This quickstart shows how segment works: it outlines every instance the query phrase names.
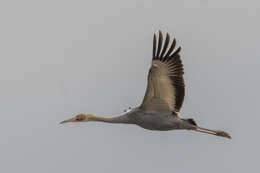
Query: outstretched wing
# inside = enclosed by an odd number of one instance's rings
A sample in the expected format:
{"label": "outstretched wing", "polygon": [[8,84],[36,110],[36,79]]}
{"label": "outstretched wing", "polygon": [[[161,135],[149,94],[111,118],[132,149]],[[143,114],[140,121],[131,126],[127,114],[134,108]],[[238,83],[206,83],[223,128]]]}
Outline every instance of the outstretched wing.
{"label": "outstretched wing", "polygon": [[167,33],[165,41],[162,47],[163,37],[161,31],[159,31],[159,40],[157,45],[156,35],[154,33],[153,46],[153,55],[152,64],[148,76],[148,82],[146,92],[142,103],[141,108],[146,110],[163,111],[167,111],[178,112],[180,109],[183,103],[185,91],[185,88],[183,76],[184,72],[182,62],[179,53],[181,49],[180,47],[174,51],[176,43],[175,38],[172,42],[171,46],[168,48],[170,37],[168,33]]}

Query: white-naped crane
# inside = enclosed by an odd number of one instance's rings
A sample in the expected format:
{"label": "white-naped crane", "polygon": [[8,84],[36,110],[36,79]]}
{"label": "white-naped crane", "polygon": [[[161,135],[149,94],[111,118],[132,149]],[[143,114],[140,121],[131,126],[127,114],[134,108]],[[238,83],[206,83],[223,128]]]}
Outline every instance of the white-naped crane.
{"label": "white-naped crane", "polygon": [[159,34],[158,45],[155,33],[153,40],[153,57],[148,76],[148,82],[144,98],[142,103],[139,107],[131,108],[120,115],[111,117],[103,117],[85,113],[79,114],[72,118],[61,122],[61,124],[71,122],[81,122],[96,121],[110,123],[116,123],[135,124],[145,129],[162,131],[182,129],[190,130],[230,138],[232,137],[226,132],[219,130],[214,130],[203,128],[198,126],[193,119],[181,119],[178,114],[183,103],[185,92],[185,88],[183,76],[184,72],[180,54],[181,47],[174,51],[176,40],[174,39],[169,47],[170,37],[167,32],[166,38],[163,44],[163,34],[159,30]]}

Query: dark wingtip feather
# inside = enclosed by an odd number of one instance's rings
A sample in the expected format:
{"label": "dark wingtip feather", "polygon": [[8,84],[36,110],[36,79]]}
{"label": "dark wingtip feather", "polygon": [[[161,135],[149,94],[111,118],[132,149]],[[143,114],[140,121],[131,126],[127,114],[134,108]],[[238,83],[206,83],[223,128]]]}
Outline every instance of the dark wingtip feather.
{"label": "dark wingtip feather", "polygon": [[[159,29],[158,46],[157,43],[157,39],[156,34],[154,34],[153,41],[153,58],[154,60],[158,59],[164,61],[164,60],[168,60],[176,56],[180,52],[181,48],[180,46],[175,52],[174,49],[176,45],[176,39],[174,38],[171,45],[169,49],[168,48],[169,44],[170,40],[170,36],[169,33],[166,33],[166,38],[163,45],[163,34]],[[163,46],[163,49],[162,47]],[[168,49],[168,52],[167,50]]]}
{"label": "dark wingtip feather", "polygon": [[165,53],[169,43],[170,39],[170,36],[167,32],[166,37],[166,39],[164,43],[164,46],[162,52],[160,56],[160,59],[162,59]]}
{"label": "dark wingtip feather", "polygon": [[163,35],[161,30],[159,30],[159,38],[161,36],[162,38]]}
{"label": "dark wingtip feather", "polygon": [[155,59],[156,53],[156,41],[157,43],[156,38],[156,34],[154,34],[153,41],[153,59]]}
{"label": "dark wingtip feather", "polygon": [[169,57],[173,57],[177,55],[177,53],[178,55],[181,50],[181,47],[180,47]]}
{"label": "dark wingtip feather", "polygon": [[163,37],[162,33],[159,29],[159,36],[158,43],[158,47],[156,56],[158,59],[161,51]]}
{"label": "dark wingtip feather", "polygon": [[175,47],[176,44],[176,40],[175,37],[171,45],[171,46],[168,51],[166,55],[164,56],[167,57],[171,54]]}

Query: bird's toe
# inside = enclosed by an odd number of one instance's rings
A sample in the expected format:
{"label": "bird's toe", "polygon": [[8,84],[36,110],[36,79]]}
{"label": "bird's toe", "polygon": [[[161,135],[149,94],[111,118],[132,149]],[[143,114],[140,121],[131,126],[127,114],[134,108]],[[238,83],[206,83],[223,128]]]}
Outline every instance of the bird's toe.
{"label": "bird's toe", "polygon": [[219,136],[225,137],[231,139],[231,136],[226,132],[222,131],[218,130],[220,131],[217,131],[216,135]]}

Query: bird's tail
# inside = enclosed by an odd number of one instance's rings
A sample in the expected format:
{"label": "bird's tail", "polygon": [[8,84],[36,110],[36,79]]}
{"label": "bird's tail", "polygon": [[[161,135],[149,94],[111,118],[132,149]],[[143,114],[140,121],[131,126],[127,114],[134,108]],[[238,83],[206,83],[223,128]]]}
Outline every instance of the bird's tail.
{"label": "bird's tail", "polygon": [[195,123],[194,119],[190,118],[186,119],[182,119],[192,125],[197,126],[196,121]]}

